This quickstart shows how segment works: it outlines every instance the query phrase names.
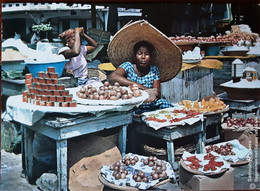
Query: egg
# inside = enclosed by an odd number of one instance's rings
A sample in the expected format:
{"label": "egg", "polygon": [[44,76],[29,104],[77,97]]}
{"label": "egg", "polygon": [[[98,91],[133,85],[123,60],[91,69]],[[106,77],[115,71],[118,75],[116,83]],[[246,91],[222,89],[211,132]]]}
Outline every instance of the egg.
{"label": "egg", "polygon": [[106,87],[110,85],[111,84],[107,81],[105,81],[104,83],[104,87],[105,85]]}
{"label": "egg", "polygon": [[80,89],[80,93],[85,93],[86,89],[85,87],[81,87]]}
{"label": "egg", "polygon": [[115,82],[114,85],[114,86],[118,86],[119,87],[120,86],[119,82]]}

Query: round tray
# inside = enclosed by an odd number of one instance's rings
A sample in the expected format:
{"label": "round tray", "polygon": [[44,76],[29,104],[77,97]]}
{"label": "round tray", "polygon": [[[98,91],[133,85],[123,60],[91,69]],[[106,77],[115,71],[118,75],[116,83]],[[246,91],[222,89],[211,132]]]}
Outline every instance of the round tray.
{"label": "round tray", "polygon": [[[119,186],[111,183],[106,180],[105,179],[100,173],[98,176],[99,181],[106,186],[113,189],[118,190],[134,191],[139,191],[139,189],[137,188],[132,187],[128,186]],[[171,181],[170,179],[165,179],[167,180],[164,180],[160,182],[153,186],[153,188],[157,188],[159,186]]]}
{"label": "round tray", "polygon": [[232,166],[238,166],[247,164],[250,162],[247,160],[243,161],[239,161],[235,163],[229,162],[228,163]]}
{"label": "round tray", "polygon": [[224,109],[213,112],[203,112],[203,115],[212,115],[222,113],[229,111],[229,107],[227,105],[225,109],[224,107]]}
{"label": "round tray", "polygon": [[[94,106],[99,106],[101,105],[106,106],[110,106],[110,105],[114,106],[131,105],[135,105],[142,104],[149,96],[147,92],[141,90],[142,94],[142,95],[138,97],[134,97],[130,99],[121,100],[123,99],[115,100],[94,100],[79,98],[76,94],[76,92],[81,88],[79,87],[75,88],[71,88],[70,92],[73,96],[73,100],[74,99],[80,104]],[[128,88],[124,88],[128,90],[130,89]]]}
{"label": "round tray", "polygon": [[221,53],[222,51],[223,55],[228,56],[246,56],[248,51],[249,50],[234,50],[226,51],[222,50]]}
{"label": "round tray", "polygon": [[205,175],[209,176],[221,174],[228,170],[229,169],[222,169],[218,172],[214,173],[215,172],[208,173],[204,173],[197,170],[194,170],[187,166],[182,158],[180,161],[180,163],[184,169],[188,171],[189,172],[193,173],[194,174],[201,175]]}
{"label": "round tray", "polygon": [[259,100],[260,98],[260,88],[239,88],[223,86],[221,87],[227,92],[228,98],[236,100]]}
{"label": "round tray", "polygon": [[200,59],[183,59],[183,63],[193,64],[198,63],[202,60]]}

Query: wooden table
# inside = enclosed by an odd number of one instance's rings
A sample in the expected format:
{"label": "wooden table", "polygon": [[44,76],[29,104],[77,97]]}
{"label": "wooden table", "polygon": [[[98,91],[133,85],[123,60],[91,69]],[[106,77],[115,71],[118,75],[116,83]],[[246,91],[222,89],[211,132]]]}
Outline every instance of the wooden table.
{"label": "wooden table", "polygon": [[37,132],[50,138],[56,141],[57,170],[58,184],[58,191],[68,191],[68,186],[67,151],[67,143],[68,139],[79,136],[117,127],[121,127],[119,134],[119,149],[124,157],[126,150],[126,143],[127,125],[132,122],[132,116],[131,111],[123,111],[121,112],[114,112],[106,113],[100,116],[96,116],[87,114],[82,114],[68,118],[63,119],[62,121],[50,119],[43,118],[35,124],[31,126],[22,125],[23,145],[22,154],[24,158],[24,167],[26,177],[29,181],[34,178],[32,173],[38,169],[34,169],[33,158],[33,141],[34,133]]}
{"label": "wooden table", "polygon": [[[134,121],[132,125],[133,131],[144,135],[148,135],[154,137],[165,140],[167,145],[167,156],[168,162],[172,165],[174,169],[178,169],[178,165],[175,161],[174,152],[174,142],[175,140],[186,136],[195,135],[196,141],[196,152],[198,153],[202,153],[203,151],[203,143],[205,143],[205,125],[203,121],[199,121],[191,125],[187,124],[183,126],[179,125],[174,127],[175,128],[166,127],[156,130],[148,126],[138,118],[133,120]],[[138,138],[136,138],[136,141],[138,141]]]}

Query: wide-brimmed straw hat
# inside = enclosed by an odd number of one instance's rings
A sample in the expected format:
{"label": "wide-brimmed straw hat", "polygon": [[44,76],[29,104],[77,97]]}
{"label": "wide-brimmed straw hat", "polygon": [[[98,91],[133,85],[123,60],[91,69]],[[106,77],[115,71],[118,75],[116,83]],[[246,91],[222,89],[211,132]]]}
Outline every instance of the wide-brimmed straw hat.
{"label": "wide-brimmed straw hat", "polygon": [[180,48],[174,43],[165,35],[153,26],[144,20],[141,20],[128,24],[121,28],[112,38],[108,46],[108,55],[111,62],[116,68],[121,64],[127,61],[133,62],[135,59],[133,48],[136,43],[140,41],[147,41],[153,45],[155,49],[155,54],[151,57],[152,61],[152,64],[158,67],[160,74],[160,78],[161,82],[167,81],[173,78],[178,74],[181,69],[182,63],[182,54]]}

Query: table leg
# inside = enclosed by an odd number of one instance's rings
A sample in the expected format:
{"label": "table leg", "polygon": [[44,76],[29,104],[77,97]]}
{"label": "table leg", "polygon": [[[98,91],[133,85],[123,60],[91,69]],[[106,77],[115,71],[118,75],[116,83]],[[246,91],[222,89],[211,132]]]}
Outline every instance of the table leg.
{"label": "table leg", "polygon": [[34,183],[35,179],[35,177],[33,175],[33,144],[34,132],[28,128],[27,128],[24,126],[22,126],[24,135],[23,138],[24,152],[23,150],[24,157],[25,175],[30,183]]}
{"label": "table leg", "polygon": [[125,125],[120,129],[119,134],[119,149],[122,155],[122,157],[125,156],[126,152],[126,146],[127,130],[127,125]]}
{"label": "table leg", "polygon": [[173,141],[167,141],[167,157],[168,161],[172,166],[174,169],[176,168],[175,165],[174,148],[174,144]]}
{"label": "table leg", "polygon": [[61,191],[67,191],[68,189],[68,178],[67,173],[68,175],[67,166],[67,140],[60,140],[56,142],[57,152],[57,170],[58,186],[58,190]]}
{"label": "table leg", "polygon": [[199,134],[196,136],[197,141],[196,148],[196,153],[203,153],[203,149],[205,145],[206,137],[205,121],[205,119],[202,123],[201,128],[201,133],[197,133]]}

